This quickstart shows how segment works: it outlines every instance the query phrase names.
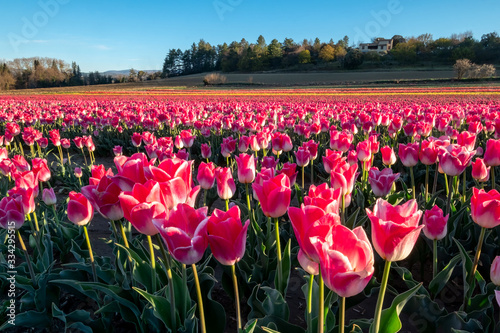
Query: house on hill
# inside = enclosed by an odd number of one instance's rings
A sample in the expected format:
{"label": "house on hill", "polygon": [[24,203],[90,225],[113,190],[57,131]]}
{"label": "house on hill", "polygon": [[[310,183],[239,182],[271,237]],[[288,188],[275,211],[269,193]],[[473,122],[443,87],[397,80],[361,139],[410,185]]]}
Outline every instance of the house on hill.
{"label": "house on hill", "polygon": [[359,47],[358,49],[362,52],[369,52],[386,53],[392,49],[393,47],[393,39],[376,38],[372,43],[360,43]]}

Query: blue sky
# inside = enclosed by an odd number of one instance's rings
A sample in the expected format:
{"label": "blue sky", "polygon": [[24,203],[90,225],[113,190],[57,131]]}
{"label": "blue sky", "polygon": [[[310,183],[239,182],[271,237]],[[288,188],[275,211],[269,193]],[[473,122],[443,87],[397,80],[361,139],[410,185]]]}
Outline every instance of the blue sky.
{"label": "blue sky", "polygon": [[170,48],[185,49],[202,38],[213,45],[243,39],[253,43],[261,33],[268,43],[275,37],[281,42],[286,37],[293,38],[296,42],[317,37],[326,42],[332,38],[335,42],[347,34],[350,38],[350,43],[365,42],[374,37],[391,37],[396,34],[408,36],[430,33],[436,38],[470,30],[478,40],[485,33],[496,31],[500,33],[498,17],[500,2],[496,0],[482,0],[474,2],[462,0],[384,0],[333,1],[231,0],[136,1],[124,0],[28,0],[3,2],[0,17],[0,59],[9,60],[16,58],[38,56],[62,59],[69,63],[76,61],[84,72],[91,71],[119,70],[128,68],[161,70],[164,57]]}

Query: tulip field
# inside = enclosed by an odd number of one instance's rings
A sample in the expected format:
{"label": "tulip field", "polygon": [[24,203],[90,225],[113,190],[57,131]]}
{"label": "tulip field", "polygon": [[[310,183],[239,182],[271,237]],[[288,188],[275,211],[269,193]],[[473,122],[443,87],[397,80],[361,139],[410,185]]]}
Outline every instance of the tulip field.
{"label": "tulip field", "polygon": [[[0,95],[0,329],[9,332],[309,332],[500,332],[500,181],[500,97],[500,87],[464,87],[237,89],[162,89],[33,95]],[[92,235],[96,227],[103,231],[104,237]]]}

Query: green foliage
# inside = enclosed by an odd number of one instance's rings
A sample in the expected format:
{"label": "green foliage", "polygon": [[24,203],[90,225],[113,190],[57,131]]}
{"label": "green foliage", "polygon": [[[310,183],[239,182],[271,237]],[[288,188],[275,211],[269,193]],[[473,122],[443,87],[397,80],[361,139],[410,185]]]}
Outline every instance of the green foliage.
{"label": "green foliage", "polygon": [[343,60],[343,64],[344,68],[349,69],[355,69],[359,67],[363,63],[364,59],[363,53],[360,51],[356,49],[355,49],[348,52],[347,53]]}

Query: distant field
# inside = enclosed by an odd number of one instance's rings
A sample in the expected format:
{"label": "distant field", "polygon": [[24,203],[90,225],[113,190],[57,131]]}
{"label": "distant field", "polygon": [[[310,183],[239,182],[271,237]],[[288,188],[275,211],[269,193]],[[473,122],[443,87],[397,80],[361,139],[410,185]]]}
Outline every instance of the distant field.
{"label": "distant field", "polygon": [[[291,87],[298,86],[303,87],[312,86],[316,87],[321,86],[339,87],[352,86],[398,86],[413,85],[421,79],[421,84],[428,84],[435,80],[449,80],[455,78],[455,72],[448,70],[405,70],[401,71],[366,71],[338,72],[264,73],[251,73],[223,74],[228,79],[223,87],[234,88],[242,87],[246,88],[283,87]],[[120,91],[160,89],[166,87],[203,87],[203,77],[208,73],[204,73],[143,82],[86,86],[37,89],[22,90],[3,92],[5,94],[21,94],[71,92],[102,91]],[[490,82],[479,82],[458,81],[454,82],[438,82],[432,85],[457,85],[472,84],[499,86],[498,81]],[[408,80],[418,80],[409,83]]]}

